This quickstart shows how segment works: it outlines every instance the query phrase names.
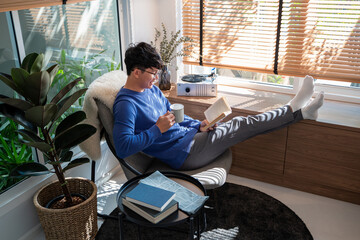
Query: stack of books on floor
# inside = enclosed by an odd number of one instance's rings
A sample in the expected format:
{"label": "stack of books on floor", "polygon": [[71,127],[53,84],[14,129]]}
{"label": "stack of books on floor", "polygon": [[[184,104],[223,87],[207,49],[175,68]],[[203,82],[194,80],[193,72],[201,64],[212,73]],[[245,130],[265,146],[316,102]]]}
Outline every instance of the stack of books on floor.
{"label": "stack of books on floor", "polygon": [[123,205],[127,207],[146,219],[151,222],[155,224],[159,222],[174,212],[178,210],[178,202],[174,200],[175,194],[174,192],[169,191],[156,187],[151,186],[143,183],[139,183],[136,187],[126,194],[122,201]]}

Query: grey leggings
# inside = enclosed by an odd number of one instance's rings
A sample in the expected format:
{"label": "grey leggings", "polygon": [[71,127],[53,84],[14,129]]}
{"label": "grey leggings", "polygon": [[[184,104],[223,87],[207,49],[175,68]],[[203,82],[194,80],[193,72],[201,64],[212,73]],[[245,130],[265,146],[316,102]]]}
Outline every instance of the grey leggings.
{"label": "grey leggings", "polygon": [[190,170],[199,168],[208,164],[213,161],[228,148],[238,143],[257,135],[266,133],[286,126],[304,119],[300,110],[293,113],[289,106],[285,106],[280,108],[256,115],[244,117],[239,116],[221,124],[213,130],[208,132],[200,132],[195,135],[191,143],[192,145],[188,156],[179,170]]}

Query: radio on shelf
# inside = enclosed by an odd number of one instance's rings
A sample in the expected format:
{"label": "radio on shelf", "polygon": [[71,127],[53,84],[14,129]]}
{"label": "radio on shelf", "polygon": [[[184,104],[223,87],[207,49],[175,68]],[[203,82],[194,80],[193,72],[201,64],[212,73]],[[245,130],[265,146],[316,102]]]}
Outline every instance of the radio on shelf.
{"label": "radio on shelf", "polygon": [[190,74],[188,75],[184,75],[177,83],[177,95],[180,96],[217,96],[217,92],[216,75],[214,74]]}

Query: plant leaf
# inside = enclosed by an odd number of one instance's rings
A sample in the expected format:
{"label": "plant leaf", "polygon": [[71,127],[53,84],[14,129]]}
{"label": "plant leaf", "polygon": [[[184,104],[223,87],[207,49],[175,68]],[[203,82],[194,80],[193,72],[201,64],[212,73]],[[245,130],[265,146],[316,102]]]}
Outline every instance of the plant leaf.
{"label": "plant leaf", "polygon": [[31,70],[28,72],[31,74],[38,72],[41,72],[43,64],[44,56],[44,54],[40,53],[42,54],[38,54],[38,55],[33,63],[31,67]]}
{"label": "plant leaf", "polygon": [[10,156],[9,158],[9,154],[3,154],[1,151],[0,153],[0,157],[5,164],[6,161],[7,164],[11,163],[12,160]]}
{"label": "plant leaf", "polygon": [[76,100],[86,92],[87,88],[83,88],[85,89],[81,89],[76,92],[68,97],[64,99],[60,102],[57,105],[59,110],[58,111],[54,119],[57,120],[70,106],[76,102]]}
{"label": "plant leaf", "polygon": [[21,68],[12,68],[11,71],[12,78],[17,87],[17,91],[18,93],[26,98],[27,98],[26,93],[24,90],[27,89],[26,79],[28,78],[29,74],[27,71]]}
{"label": "plant leaf", "polygon": [[52,147],[48,144],[45,142],[23,142],[24,144],[28,146],[37,148],[44,153],[47,153],[51,151],[52,149]]}
{"label": "plant leaf", "polygon": [[16,161],[17,160],[19,156],[18,157],[18,153],[13,140],[11,140],[11,147],[12,151],[11,151],[13,156],[14,156],[15,163]]}
{"label": "plant leaf", "polygon": [[0,80],[3,82],[12,89],[17,92],[18,92],[18,88],[16,84],[13,80],[12,76],[5,73],[0,73]]}
{"label": "plant leaf", "polygon": [[84,111],[78,111],[68,116],[60,123],[56,129],[56,133],[55,134],[56,136],[63,132],[65,130],[79,123],[85,119],[86,119],[86,115]]}
{"label": "plant leaf", "polygon": [[50,67],[46,70],[49,73],[50,77],[50,87],[52,83],[54,78],[58,72],[60,67],[60,66],[56,64]]}
{"label": "plant leaf", "polygon": [[32,155],[33,154],[29,151],[28,150],[27,152],[28,148],[25,144],[23,144],[19,152],[19,158],[17,162],[19,164],[24,162],[28,162],[30,158]]}
{"label": "plant leaf", "polygon": [[76,159],[70,162],[63,170],[63,172],[64,172],[70,169],[78,166],[89,162],[89,159],[87,158],[79,158],[77,159]]}
{"label": "plant leaf", "polygon": [[63,162],[69,162],[71,159],[73,155],[73,152],[72,151],[68,151],[64,154],[65,155],[61,157],[60,161]]}
{"label": "plant leaf", "polygon": [[115,70],[119,70],[121,66],[121,61],[117,66]]}
{"label": "plant leaf", "polygon": [[54,166],[55,165],[60,165],[64,162],[60,161],[48,161],[45,163],[50,164]]}
{"label": "plant leaf", "polygon": [[42,105],[46,102],[47,96],[51,83],[50,78],[50,74],[46,71],[42,71],[40,72],[36,72],[30,75],[29,76],[26,80],[27,89],[26,92],[28,94],[28,98],[36,105]]}
{"label": "plant leaf", "polygon": [[35,53],[31,53],[26,56],[22,62],[21,67],[23,69],[30,73],[31,72],[31,68],[34,62],[38,56],[40,54]]}
{"label": "plant leaf", "polygon": [[82,142],[92,135],[96,132],[96,128],[91,125],[87,124],[79,124],[64,131],[59,135],[54,138],[56,151],[58,151],[65,148],[70,148],[75,146]]}
{"label": "plant leaf", "polygon": [[69,153],[70,149],[68,148],[66,149],[62,149],[60,153],[59,152],[59,157],[62,158],[67,154],[68,151]]}
{"label": "plant leaf", "polygon": [[45,166],[39,163],[35,162],[30,162],[32,163],[25,163],[18,166],[14,168],[14,169],[10,175],[13,177],[24,176],[35,176],[42,175],[50,173],[49,169]]}
{"label": "plant leaf", "polygon": [[35,142],[44,142],[38,135],[31,131],[24,129],[20,129],[15,132],[17,132],[22,136],[23,136],[24,139],[28,141]]}
{"label": "plant leaf", "polygon": [[21,109],[19,110],[25,111],[34,106],[30,103],[21,99],[11,98],[8,97],[0,94],[0,101],[5,103],[16,108]]}
{"label": "plant leaf", "polygon": [[11,161],[11,155],[12,157],[11,151],[7,143],[4,138],[1,137],[1,134],[0,136],[0,140],[2,144],[3,149],[7,155],[4,159],[4,156],[2,156],[3,160],[8,159]]}
{"label": "plant leaf", "polygon": [[31,130],[36,131],[36,130],[35,126],[28,121],[25,117],[25,112],[15,107],[11,106],[7,104],[0,104],[0,113],[5,116],[13,120],[17,123]]}
{"label": "plant leaf", "polygon": [[52,104],[50,103],[43,106],[36,106],[31,108],[26,111],[25,112],[25,119],[39,127],[43,128],[52,120],[53,120],[57,112],[57,108],[56,104]]}
{"label": "plant leaf", "polygon": [[62,64],[65,64],[66,62],[66,53],[64,49],[61,51],[61,58],[60,59]]}
{"label": "plant leaf", "polygon": [[82,78],[78,78],[76,79],[65,86],[51,101],[51,103],[57,103],[73,88],[81,79],[82,81]]}

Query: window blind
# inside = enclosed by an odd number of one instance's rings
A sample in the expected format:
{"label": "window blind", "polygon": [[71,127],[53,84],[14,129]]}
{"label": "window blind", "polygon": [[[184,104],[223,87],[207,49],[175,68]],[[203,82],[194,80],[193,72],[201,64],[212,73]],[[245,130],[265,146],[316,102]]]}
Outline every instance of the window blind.
{"label": "window blind", "polygon": [[333,80],[356,82],[360,82],[360,1],[330,0],[312,0],[308,1],[290,0],[284,0],[279,52],[278,74],[301,76],[308,74],[318,78]]}
{"label": "window blind", "polygon": [[0,0],[0,12],[2,12],[20,10],[49,6],[60,5],[64,3],[68,4],[87,1],[91,1],[89,0]]}
{"label": "window blind", "polygon": [[184,57],[184,63],[241,70],[302,77],[308,74],[318,78],[341,81],[360,82],[360,1],[330,0],[241,0],[237,1],[217,0],[183,0],[183,34],[195,40],[196,46],[194,50],[196,58]]}

